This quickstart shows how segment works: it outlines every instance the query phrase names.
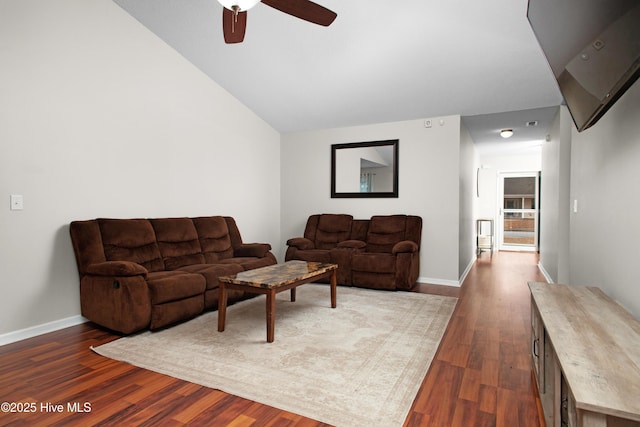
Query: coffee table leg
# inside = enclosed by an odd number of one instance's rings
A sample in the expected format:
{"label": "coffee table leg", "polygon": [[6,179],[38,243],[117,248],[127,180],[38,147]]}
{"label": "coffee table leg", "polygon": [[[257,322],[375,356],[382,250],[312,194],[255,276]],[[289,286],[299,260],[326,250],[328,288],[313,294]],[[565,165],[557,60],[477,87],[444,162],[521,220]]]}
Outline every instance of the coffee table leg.
{"label": "coffee table leg", "polygon": [[295,287],[290,290],[290,300],[291,302],[295,302],[296,300],[296,289]]}
{"label": "coffee table leg", "polygon": [[226,322],[227,295],[227,291],[223,282],[219,282],[219,287],[218,294],[219,292],[218,313],[218,331],[220,332],[224,331]]}
{"label": "coffee table leg", "polygon": [[266,305],[267,334],[267,342],[272,343],[274,340],[274,334],[275,312],[275,294],[276,296],[275,290],[270,290],[266,295],[267,300]]}
{"label": "coffee table leg", "polygon": [[331,278],[330,287],[331,285],[331,306],[332,308],[336,308],[337,304],[337,296],[336,298],[337,290],[337,269],[334,269]]}

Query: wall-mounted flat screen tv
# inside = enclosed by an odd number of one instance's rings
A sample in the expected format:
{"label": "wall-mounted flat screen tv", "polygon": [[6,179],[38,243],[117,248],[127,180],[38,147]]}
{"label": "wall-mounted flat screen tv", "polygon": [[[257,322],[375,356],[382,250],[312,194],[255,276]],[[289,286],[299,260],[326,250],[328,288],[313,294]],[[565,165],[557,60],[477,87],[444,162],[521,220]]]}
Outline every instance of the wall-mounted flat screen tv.
{"label": "wall-mounted flat screen tv", "polygon": [[578,131],[583,131],[597,122],[616,101],[640,77],[640,0],[529,0],[527,15],[528,20],[557,81]]}

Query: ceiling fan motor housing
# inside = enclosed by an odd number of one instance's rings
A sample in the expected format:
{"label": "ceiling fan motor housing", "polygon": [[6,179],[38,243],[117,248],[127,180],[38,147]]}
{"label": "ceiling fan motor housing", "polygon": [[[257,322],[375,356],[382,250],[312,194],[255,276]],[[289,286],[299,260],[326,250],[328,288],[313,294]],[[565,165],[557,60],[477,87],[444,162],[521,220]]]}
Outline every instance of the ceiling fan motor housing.
{"label": "ceiling fan motor housing", "polygon": [[238,7],[240,11],[246,11],[256,5],[261,0],[218,0],[219,3],[226,8],[233,11],[235,10],[234,7]]}

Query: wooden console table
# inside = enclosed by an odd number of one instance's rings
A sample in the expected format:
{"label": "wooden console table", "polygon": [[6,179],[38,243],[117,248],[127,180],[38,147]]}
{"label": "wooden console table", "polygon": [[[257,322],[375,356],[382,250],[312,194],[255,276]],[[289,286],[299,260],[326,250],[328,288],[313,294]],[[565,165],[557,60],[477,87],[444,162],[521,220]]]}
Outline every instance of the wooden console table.
{"label": "wooden console table", "polygon": [[544,412],[547,427],[614,427],[640,426],[640,323],[623,308],[608,297],[600,289],[593,287],[548,284],[530,281],[532,338],[531,351],[533,368]]}

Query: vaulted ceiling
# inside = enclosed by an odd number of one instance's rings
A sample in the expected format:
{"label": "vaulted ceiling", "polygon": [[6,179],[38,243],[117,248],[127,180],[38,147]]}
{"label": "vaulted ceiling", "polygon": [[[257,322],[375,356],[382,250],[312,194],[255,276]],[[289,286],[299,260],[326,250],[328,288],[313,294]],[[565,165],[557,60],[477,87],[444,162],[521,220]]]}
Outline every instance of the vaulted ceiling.
{"label": "vaulted ceiling", "polygon": [[477,144],[495,134],[495,143],[500,141],[492,126],[518,128],[533,120],[539,123],[526,138],[543,139],[562,97],[526,18],[527,0],[452,0],[448,1],[406,0],[401,2],[376,0],[317,0],[320,4],[336,12],[338,17],[330,27],[323,27],[300,20],[260,3],[248,11],[246,36],[243,44],[224,44],[222,30],[222,6],[215,0],[113,0],[120,6],[276,129],[283,133],[452,115],[461,115]]}

